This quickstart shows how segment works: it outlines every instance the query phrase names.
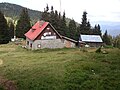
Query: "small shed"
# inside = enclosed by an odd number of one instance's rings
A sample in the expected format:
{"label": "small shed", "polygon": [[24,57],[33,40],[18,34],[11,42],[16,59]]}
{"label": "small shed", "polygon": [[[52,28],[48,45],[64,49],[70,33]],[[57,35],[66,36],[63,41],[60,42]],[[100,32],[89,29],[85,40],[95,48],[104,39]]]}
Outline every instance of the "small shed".
{"label": "small shed", "polygon": [[79,42],[80,46],[90,45],[88,46],[92,47],[98,47],[102,45],[103,45],[103,41],[100,35],[80,35]]}
{"label": "small shed", "polygon": [[42,21],[38,21],[37,24],[36,22],[34,26],[33,24],[33,26],[26,34],[25,32],[26,40],[26,47],[29,49],[35,50],[35,49],[50,48],[61,48],[65,47],[69,48],[77,46],[76,45],[76,41],[69,38],[63,36],[58,33],[56,29],[55,31],[55,28],[48,22]]}
{"label": "small shed", "polygon": [[65,46],[65,47],[70,48],[74,48],[76,46],[77,42],[77,41],[67,37],[63,36],[62,35],[63,42]]}

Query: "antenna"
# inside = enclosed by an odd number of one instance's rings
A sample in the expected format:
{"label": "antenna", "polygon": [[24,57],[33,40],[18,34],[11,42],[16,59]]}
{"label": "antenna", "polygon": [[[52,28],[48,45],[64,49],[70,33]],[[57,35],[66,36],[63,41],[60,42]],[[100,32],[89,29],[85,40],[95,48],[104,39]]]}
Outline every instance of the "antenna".
{"label": "antenna", "polygon": [[60,2],[60,14],[61,12],[61,0],[59,0]]}

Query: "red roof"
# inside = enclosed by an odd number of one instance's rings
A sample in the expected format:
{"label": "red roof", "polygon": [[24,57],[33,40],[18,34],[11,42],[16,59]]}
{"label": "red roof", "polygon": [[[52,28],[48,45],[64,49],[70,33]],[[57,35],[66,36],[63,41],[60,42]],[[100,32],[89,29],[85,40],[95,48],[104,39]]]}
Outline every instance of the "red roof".
{"label": "red roof", "polygon": [[26,34],[25,32],[25,36],[31,40],[35,40],[35,39],[45,28],[49,23],[49,22],[38,21]]}

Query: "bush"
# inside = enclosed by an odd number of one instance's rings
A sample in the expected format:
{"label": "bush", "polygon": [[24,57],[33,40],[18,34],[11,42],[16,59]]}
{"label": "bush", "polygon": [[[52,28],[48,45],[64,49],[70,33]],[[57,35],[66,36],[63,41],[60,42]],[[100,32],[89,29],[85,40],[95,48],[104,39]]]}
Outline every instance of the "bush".
{"label": "bush", "polygon": [[109,45],[105,45],[104,48],[113,48],[113,46]]}
{"label": "bush", "polygon": [[83,52],[88,52],[86,48],[84,47],[83,47],[79,50]]}
{"label": "bush", "polygon": [[4,90],[5,89],[1,86],[0,85],[0,90]]}
{"label": "bush", "polygon": [[101,50],[101,48],[102,46],[101,46],[94,52],[99,53],[103,52]]}

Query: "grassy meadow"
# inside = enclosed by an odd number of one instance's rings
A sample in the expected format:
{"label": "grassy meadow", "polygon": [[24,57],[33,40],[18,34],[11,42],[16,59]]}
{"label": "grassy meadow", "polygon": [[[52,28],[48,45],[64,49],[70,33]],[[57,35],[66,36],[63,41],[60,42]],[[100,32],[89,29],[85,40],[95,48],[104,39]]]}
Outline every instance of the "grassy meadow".
{"label": "grassy meadow", "polygon": [[[120,49],[114,48],[109,48],[105,49],[108,53],[109,54],[95,53],[95,49],[87,49],[87,52],[84,52],[77,48],[67,49],[66,48],[62,49],[56,49],[50,50],[52,49],[46,49],[33,51],[25,49],[20,46],[12,44],[7,44],[5,45],[0,45],[0,77],[2,77],[6,79],[6,80],[10,80],[14,82],[17,86],[17,90],[120,90]],[[0,86],[0,90],[5,90],[4,89],[1,83]]]}

